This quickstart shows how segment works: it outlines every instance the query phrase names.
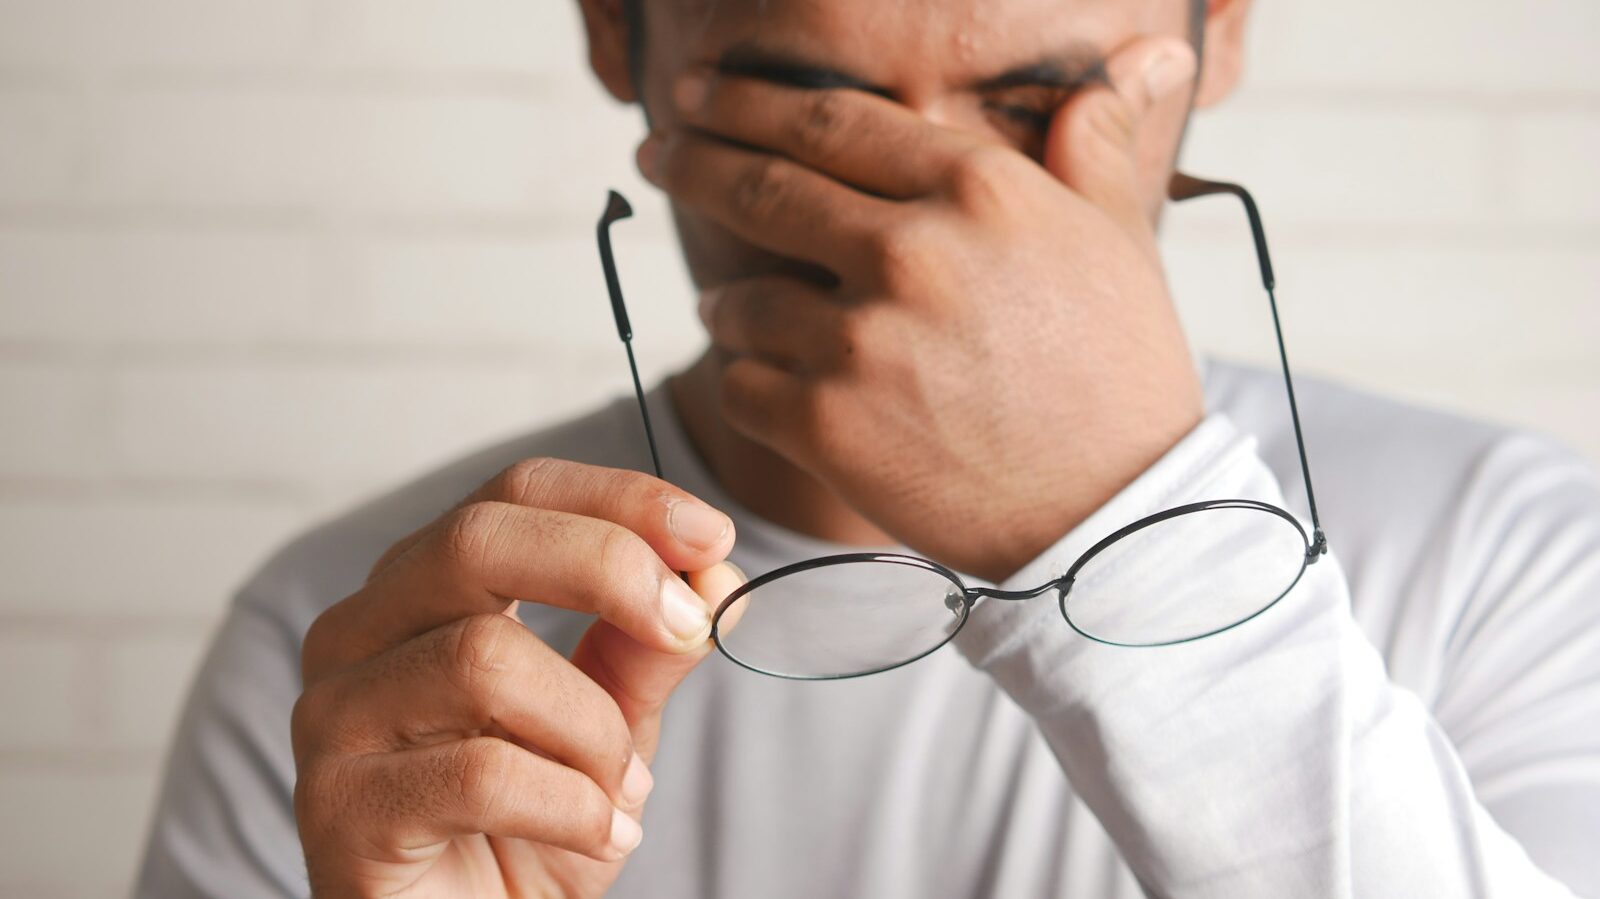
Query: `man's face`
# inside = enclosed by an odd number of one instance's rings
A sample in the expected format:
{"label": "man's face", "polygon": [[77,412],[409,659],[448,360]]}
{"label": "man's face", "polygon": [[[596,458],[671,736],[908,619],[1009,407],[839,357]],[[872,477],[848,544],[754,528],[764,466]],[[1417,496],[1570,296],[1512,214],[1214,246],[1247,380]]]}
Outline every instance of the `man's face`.
{"label": "man's face", "polygon": [[[1154,34],[1188,36],[1190,29],[1188,0],[733,0],[646,0],[644,62],[638,87],[650,123],[658,130],[678,124],[670,93],[678,75],[697,63],[794,86],[862,88],[879,92],[924,116],[930,123],[975,134],[1039,159],[1051,114],[1083,79],[1096,77],[1101,61],[1135,36]],[[674,203],[674,212],[691,275],[702,286],[765,273],[806,274],[808,267],[755,248],[693,210]],[[1153,220],[1158,215],[1186,118],[1186,109],[1172,106],[1147,123],[1139,141],[1140,184]]]}

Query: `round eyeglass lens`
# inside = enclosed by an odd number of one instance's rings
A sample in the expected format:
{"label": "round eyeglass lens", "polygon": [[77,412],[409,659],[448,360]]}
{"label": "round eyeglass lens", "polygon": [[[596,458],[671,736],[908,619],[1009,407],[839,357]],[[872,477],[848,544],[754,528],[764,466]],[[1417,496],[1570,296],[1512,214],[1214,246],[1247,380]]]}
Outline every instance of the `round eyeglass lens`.
{"label": "round eyeglass lens", "polygon": [[1153,519],[1103,548],[1079,566],[1068,593],[1062,599],[1062,610],[1069,623],[1083,635],[1102,642],[1130,646],[1152,646],[1183,642],[1208,636],[1240,624],[1271,606],[1295,585],[1305,569],[1309,544],[1305,532],[1292,518],[1270,506],[1226,502],[1195,508],[1168,518]]}
{"label": "round eyeglass lens", "polygon": [[913,661],[945,644],[964,623],[968,609],[960,584],[922,560],[884,554],[867,560],[849,559],[764,575],[739,588],[719,609],[715,631],[720,649],[737,663],[764,673],[799,679],[830,679],[872,673]]}

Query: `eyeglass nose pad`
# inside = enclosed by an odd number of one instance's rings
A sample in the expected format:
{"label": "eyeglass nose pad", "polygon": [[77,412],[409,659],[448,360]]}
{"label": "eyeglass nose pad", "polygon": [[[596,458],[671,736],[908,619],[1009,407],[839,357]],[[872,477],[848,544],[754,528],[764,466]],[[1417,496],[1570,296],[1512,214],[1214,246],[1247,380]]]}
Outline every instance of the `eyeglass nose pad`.
{"label": "eyeglass nose pad", "polygon": [[944,604],[951,613],[958,616],[963,615],[968,603],[968,598],[965,592],[952,584],[947,589]]}

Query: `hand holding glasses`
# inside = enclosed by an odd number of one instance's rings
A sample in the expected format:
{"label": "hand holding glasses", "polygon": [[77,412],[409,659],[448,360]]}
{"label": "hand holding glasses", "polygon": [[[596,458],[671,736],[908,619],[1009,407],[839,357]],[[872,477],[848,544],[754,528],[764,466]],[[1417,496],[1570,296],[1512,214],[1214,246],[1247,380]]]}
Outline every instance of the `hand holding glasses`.
{"label": "hand holding glasses", "polygon": [[[1218,193],[1234,194],[1245,206],[1270,307],[1312,524],[1310,535],[1290,512],[1271,504],[1249,499],[1220,499],[1177,506],[1130,523],[1091,546],[1062,575],[1031,589],[1014,591],[968,586],[957,573],[930,559],[895,553],[848,553],[807,560],[778,568],[748,581],[722,601],[714,616],[712,636],[722,654],[751,671],[790,679],[821,680],[856,677],[901,667],[940,648],[958,633],[978,600],[1027,600],[1055,590],[1065,623],[1090,640],[1115,646],[1142,647],[1180,644],[1219,634],[1260,615],[1283,598],[1327,549],[1317,510],[1275,297],[1275,279],[1258,210],[1250,194],[1239,185],[1201,180],[1179,173],[1170,181],[1169,194],[1175,202]],[[599,249],[620,338],[624,343],[656,476],[662,471],[631,343],[632,334],[615,265],[609,233],[611,223],[633,215],[627,200],[613,190],[597,229]],[[723,617],[737,608],[738,630],[721,631]],[[1183,591],[1168,588],[1173,570],[1185,571]]]}

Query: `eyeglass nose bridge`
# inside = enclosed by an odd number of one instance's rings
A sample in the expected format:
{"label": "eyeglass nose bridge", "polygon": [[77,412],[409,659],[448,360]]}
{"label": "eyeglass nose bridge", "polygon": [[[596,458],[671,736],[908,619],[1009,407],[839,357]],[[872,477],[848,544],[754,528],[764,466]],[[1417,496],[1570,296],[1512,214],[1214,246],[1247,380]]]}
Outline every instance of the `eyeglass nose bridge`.
{"label": "eyeglass nose bridge", "polygon": [[1071,589],[1072,579],[1068,576],[1052,579],[1037,587],[1026,590],[1014,591],[980,587],[966,589],[965,594],[970,605],[981,597],[999,600],[1013,601],[1031,599],[1057,589],[1064,593]]}

